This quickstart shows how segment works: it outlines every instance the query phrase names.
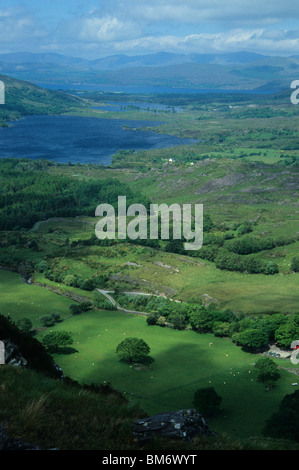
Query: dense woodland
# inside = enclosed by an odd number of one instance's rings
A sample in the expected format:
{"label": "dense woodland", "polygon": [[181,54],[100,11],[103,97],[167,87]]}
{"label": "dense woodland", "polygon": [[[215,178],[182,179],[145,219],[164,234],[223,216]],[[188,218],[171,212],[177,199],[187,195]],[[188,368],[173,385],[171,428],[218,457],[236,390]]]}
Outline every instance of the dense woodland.
{"label": "dense woodland", "polygon": [[128,203],[138,202],[148,206],[148,201],[144,197],[133,194],[126,184],[120,182],[116,179],[108,179],[100,181],[92,180],[78,180],[62,176],[53,176],[44,171],[52,163],[45,161],[28,161],[21,159],[1,159],[0,164],[0,178],[1,182],[0,197],[0,230],[16,230],[22,228],[31,228],[38,221],[53,217],[73,217],[79,215],[85,215],[94,216],[97,205],[108,202],[112,205],[116,205],[120,194],[126,194]]}

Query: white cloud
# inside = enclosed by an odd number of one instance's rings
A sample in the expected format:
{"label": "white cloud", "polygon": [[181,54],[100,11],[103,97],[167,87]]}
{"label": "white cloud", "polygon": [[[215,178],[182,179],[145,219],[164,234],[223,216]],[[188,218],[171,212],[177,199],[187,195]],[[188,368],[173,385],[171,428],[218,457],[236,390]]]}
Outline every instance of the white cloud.
{"label": "white cloud", "polygon": [[289,31],[267,31],[263,29],[246,30],[240,29],[236,29],[227,32],[214,34],[210,33],[194,34],[183,36],[168,35],[162,36],[146,36],[127,41],[117,42],[113,44],[114,50],[120,52],[126,50],[133,53],[166,50],[170,52],[193,53],[191,52],[206,53],[217,52],[221,53],[228,52],[235,52],[243,50],[270,54],[294,54],[298,53],[299,47],[299,32],[293,38]]}
{"label": "white cloud", "polygon": [[95,17],[85,18],[82,22],[80,26],[79,36],[82,40],[87,41],[110,41],[119,39],[130,36],[134,30],[131,24],[121,21],[116,17],[108,16],[103,17]]}
{"label": "white cloud", "polygon": [[32,48],[35,44],[35,40],[47,37],[49,33],[42,27],[32,13],[24,8],[11,9],[0,10],[0,40],[2,52],[6,50],[23,50]]}
{"label": "white cloud", "polygon": [[[97,0],[87,0],[71,12],[65,8],[63,17],[55,15],[55,0],[52,7],[47,3],[47,8],[40,4],[39,10],[28,7],[0,8],[0,39],[2,52],[29,50],[34,51],[49,51],[94,58],[115,53],[139,54],[164,50],[171,52],[225,52],[243,50],[272,54],[283,55],[298,54],[298,46],[299,30],[291,26],[299,16],[299,9],[294,8],[294,0],[233,0],[147,0],[101,0],[99,9]],[[31,0],[23,0],[23,4],[31,5]]]}
{"label": "white cloud", "polygon": [[299,16],[298,10],[293,0],[272,0],[271,2],[266,0],[183,0],[152,0],[149,2],[146,0],[128,0],[128,4],[130,8],[131,15],[144,19],[146,21],[173,21],[190,23],[205,22],[225,22],[229,24],[236,21],[240,24],[247,24],[250,22],[268,23],[281,21],[281,19],[293,19]]}

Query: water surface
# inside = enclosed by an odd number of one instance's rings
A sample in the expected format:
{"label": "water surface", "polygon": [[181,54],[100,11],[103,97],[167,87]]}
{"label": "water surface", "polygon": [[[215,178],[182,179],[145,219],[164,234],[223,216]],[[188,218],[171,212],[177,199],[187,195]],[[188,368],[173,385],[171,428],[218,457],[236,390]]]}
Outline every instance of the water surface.
{"label": "water surface", "polygon": [[46,159],[62,163],[89,163],[110,164],[112,155],[119,150],[164,148],[179,145],[189,144],[196,141],[189,139],[183,139],[178,137],[140,130],[142,127],[158,125],[160,123],[149,121],[139,121],[120,119],[106,119],[89,117],[67,116],[54,116],[29,116],[13,123],[8,127],[0,128],[0,158],[11,158]]}

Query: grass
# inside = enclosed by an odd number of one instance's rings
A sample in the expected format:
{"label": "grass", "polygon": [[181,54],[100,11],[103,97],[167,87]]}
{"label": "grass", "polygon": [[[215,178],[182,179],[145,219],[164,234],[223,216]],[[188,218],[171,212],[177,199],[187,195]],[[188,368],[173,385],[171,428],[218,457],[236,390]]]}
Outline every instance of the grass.
{"label": "grass", "polygon": [[[82,383],[98,383],[109,382],[133,403],[140,404],[143,409],[150,414],[192,407],[193,394],[200,387],[213,386],[222,397],[222,412],[219,416],[209,420],[210,427],[217,431],[227,433],[230,437],[239,439],[260,435],[265,421],[278,407],[280,401],[285,394],[293,391],[292,383],[294,375],[282,370],[282,377],[275,388],[270,392],[265,392],[264,387],[255,381],[253,365],[258,356],[246,353],[228,340],[215,337],[209,334],[201,335],[191,331],[180,331],[147,325],[144,318],[119,312],[91,311],[64,321],[63,328],[73,333],[75,353],[67,355],[56,354],[54,358],[65,374]],[[120,363],[115,353],[116,346],[126,337],[141,337],[151,348],[150,355],[154,358],[154,362],[146,368]],[[278,364],[288,367],[288,362],[278,360]],[[60,325],[50,330],[63,329]]]}
{"label": "grass", "polygon": [[0,270],[0,287],[1,291],[0,304],[0,313],[9,317],[15,321],[25,318],[29,318],[32,322],[34,327],[41,327],[40,318],[53,313],[60,313],[62,319],[70,315],[69,306],[74,302],[62,296],[55,294],[37,286],[29,285],[22,281],[20,275],[11,272]]}

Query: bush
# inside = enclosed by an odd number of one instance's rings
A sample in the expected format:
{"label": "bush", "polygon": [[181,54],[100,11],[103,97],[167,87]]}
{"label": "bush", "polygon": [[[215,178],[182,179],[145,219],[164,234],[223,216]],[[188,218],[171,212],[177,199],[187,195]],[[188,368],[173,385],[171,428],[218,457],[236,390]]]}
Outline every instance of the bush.
{"label": "bush", "polygon": [[84,279],[86,280],[82,280],[79,286],[80,289],[84,290],[91,291],[95,289],[96,285],[95,281],[92,279]]}
{"label": "bush", "polygon": [[172,324],[174,329],[180,330],[184,330],[186,326],[187,323],[185,318],[183,315],[176,313],[173,314],[168,317],[168,321]]}
{"label": "bush", "polygon": [[159,319],[158,314],[154,313],[152,313],[147,316],[146,321],[148,325],[156,325],[157,323],[158,317]]}
{"label": "bush", "polygon": [[266,264],[264,268],[264,274],[269,275],[273,275],[279,272],[278,266],[277,263],[271,261],[267,263]]}
{"label": "bush", "polygon": [[157,323],[155,323],[159,326],[164,327],[166,324],[166,318],[163,316],[159,316],[157,320]]}
{"label": "bush", "polygon": [[49,327],[54,326],[55,322],[55,320],[52,316],[48,315],[49,316],[44,316],[40,318],[41,325],[44,327]]}

